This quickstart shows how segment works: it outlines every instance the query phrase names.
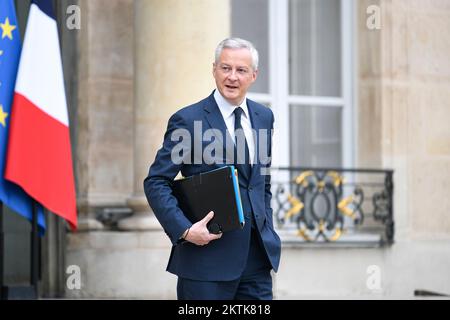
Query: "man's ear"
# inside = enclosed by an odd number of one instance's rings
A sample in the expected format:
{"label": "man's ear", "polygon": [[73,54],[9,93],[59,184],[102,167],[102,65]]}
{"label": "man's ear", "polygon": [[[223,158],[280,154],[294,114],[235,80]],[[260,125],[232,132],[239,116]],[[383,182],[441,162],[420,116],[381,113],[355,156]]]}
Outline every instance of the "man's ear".
{"label": "man's ear", "polygon": [[258,70],[254,70],[252,74],[253,78],[253,82],[256,81],[258,75],[258,71],[260,70],[256,69]]}

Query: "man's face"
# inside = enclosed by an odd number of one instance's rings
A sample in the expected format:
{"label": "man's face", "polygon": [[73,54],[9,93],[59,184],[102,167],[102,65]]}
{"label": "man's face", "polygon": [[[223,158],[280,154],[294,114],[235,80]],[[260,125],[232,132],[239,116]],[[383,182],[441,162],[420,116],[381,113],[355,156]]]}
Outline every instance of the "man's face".
{"label": "man's face", "polygon": [[233,105],[239,105],[243,100],[251,84],[256,80],[257,74],[257,70],[253,70],[251,54],[249,50],[244,48],[240,49],[234,49],[226,48],[223,49],[218,62],[213,64],[213,73],[218,90],[227,101]]}

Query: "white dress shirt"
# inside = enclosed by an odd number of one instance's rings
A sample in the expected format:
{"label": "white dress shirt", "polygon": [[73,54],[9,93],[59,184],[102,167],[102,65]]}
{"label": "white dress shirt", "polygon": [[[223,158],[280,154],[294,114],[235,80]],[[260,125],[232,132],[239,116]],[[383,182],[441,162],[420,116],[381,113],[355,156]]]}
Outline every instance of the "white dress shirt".
{"label": "white dress shirt", "polygon": [[242,114],[241,119],[241,123],[245,136],[249,150],[250,162],[253,166],[254,161],[255,151],[254,137],[253,136],[251,122],[247,104],[247,100],[246,96],[240,106],[235,106],[231,104],[220,94],[219,90],[216,89],[214,93],[214,97],[217,104],[224,120],[228,131],[232,138],[234,143],[236,143],[234,134],[235,122],[234,112],[235,108],[240,107],[245,111]]}

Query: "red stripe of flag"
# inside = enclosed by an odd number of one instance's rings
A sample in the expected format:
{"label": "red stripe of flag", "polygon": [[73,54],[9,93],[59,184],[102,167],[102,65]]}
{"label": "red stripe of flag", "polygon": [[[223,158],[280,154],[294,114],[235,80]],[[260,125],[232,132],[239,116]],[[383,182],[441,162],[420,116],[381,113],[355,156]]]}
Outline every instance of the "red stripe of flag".
{"label": "red stripe of flag", "polygon": [[5,177],[19,185],[29,194],[51,211],[59,215],[68,221],[73,229],[76,229],[77,223],[74,180],[72,166],[72,160],[70,143],[69,128],[44,112],[22,95],[16,92],[12,108],[11,123],[11,130],[8,148],[8,156]]}

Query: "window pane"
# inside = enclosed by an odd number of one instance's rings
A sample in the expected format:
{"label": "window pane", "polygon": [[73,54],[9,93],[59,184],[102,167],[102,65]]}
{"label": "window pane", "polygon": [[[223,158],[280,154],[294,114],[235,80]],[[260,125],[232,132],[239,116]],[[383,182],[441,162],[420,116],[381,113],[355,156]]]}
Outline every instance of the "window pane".
{"label": "window pane", "polygon": [[262,93],[269,93],[269,39],[269,25],[268,4],[268,0],[231,0],[231,32],[232,36],[242,38],[251,41],[259,52],[259,68],[258,77],[256,81],[250,89],[251,92]]}
{"label": "window pane", "polygon": [[337,167],[341,167],[341,156],[342,152],[341,143],[341,108],[333,107],[305,106],[299,105],[290,105],[290,136],[291,166]]}
{"label": "window pane", "polygon": [[297,95],[328,96],[341,96],[341,48],[340,25],[340,0],[290,0],[289,3],[289,40],[290,45],[289,49],[290,73],[290,94]]}

